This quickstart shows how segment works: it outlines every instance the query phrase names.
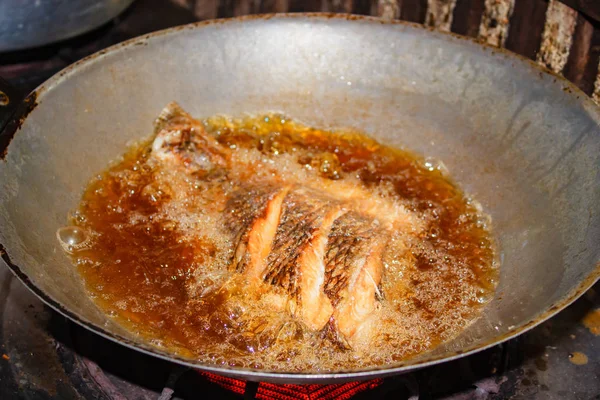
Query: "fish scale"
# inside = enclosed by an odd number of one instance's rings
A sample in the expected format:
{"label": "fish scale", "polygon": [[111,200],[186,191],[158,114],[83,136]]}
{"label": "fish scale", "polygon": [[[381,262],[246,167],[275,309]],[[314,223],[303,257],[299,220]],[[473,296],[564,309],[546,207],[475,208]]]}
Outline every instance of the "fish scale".
{"label": "fish scale", "polygon": [[334,223],[328,238],[328,245],[325,257],[325,272],[326,276],[324,290],[325,292],[335,305],[340,301],[341,293],[348,285],[350,277],[354,268],[352,264],[362,257],[366,256],[369,249],[369,244],[377,238],[377,230],[372,227],[372,221],[358,213],[351,211],[338,218]]}
{"label": "fish scale", "polygon": [[326,210],[322,205],[315,202],[309,202],[307,198],[292,192],[286,198],[282,212],[281,221],[276,234],[271,253],[267,262],[268,268],[265,278],[266,282],[282,287],[291,295],[296,293],[295,281],[297,260],[305,246],[307,246],[312,236],[312,232],[318,229]]}
{"label": "fish scale", "polygon": [[[244,185],[229,198],[226,207],[225,227],[235,236],[233,242],[242,245],[248,241],[248,234],[252,224],[258,216],[264,214],[269,200],[277,190],[274,186],[267,185],[260,187],[248,187]],[[243,273],[247,266],[248,260],[247,253],[240,259],[236,259],[237,249],[235,251],[230,268]]]}

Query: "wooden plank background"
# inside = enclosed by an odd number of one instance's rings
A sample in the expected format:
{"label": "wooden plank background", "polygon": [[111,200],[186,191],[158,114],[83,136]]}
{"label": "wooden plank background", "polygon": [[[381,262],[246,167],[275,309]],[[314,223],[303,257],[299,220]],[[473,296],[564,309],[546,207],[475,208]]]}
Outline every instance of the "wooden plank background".
{"label": "wooden plank background", "polygon": [[248,14],[278,12],[336,12],[378,16],[387,19],[399,19],[424,24],[443,31],[449,31],[472,37],[495,46],[503,47],[536,61],[548,69],[569,79],[600,104],[600,77],[599,72],[600,50],[600,0],[306,0],[171,0],[186,9],[192,11],[198,19],[239,16]]}

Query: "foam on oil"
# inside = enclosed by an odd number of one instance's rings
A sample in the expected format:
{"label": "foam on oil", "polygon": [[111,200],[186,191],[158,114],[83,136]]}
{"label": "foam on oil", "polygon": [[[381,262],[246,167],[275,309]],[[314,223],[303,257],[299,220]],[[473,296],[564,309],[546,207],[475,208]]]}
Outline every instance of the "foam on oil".
{"label": "foam on oil", "polygon": [[307,127],[277,115],[238,119],[217,117],[204,121],[207,131],[232,151],[232,160],[249,166],[237,172],[236,181],[275,177],[283,182],[309,182],[316,187],[341,182],[367,188],[375,199],[393,203],[407,211],[419,229],[394,231],[384,256],[383,301],[367,325],[372,324],[349,350],[341,348],[321,333],[308,330],[280,306],[285,294],[273,286],[265,290],[249,290],[239,274],[228,272],[227,264],[236,245],[223,232],[221,217],[228,191],[234,188],[226,182],[206,182],[177,170],[164,168],[152,159],[148,142],[132,147],[121,159],[91,181],[68,225],[56,234],[77,265],[92,297],[108,314],[155,345],[207,363],[282,371],[335,371],[392,364],[428,350],[458,334],[475,319],[494,293],[497,275],[488,219],[474,200],[468,198],[449,178],[444,168],[407,152],[386,147],[357,132],[330,132]]}

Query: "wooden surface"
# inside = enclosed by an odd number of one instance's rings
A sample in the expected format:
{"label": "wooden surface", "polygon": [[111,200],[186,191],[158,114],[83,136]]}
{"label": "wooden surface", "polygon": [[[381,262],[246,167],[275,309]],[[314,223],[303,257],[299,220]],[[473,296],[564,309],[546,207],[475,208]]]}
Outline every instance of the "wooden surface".
{"label": "wooden surface", "polygon": [[600,21],[600,1],[596,0],[561,0],[563,3],[587,16],[587,17],[595,20],[596,21]]}
{"label": "wooden surface", "polygon": [[247,14],[277,12],[307,12],[316,11],[349,13],[378,16],[387,19],[400,19],[424,24],[445,31],[450,31],[475,38],[492,45],[506,48],[536,61],[553,72],[564,75],[597,101],[600,101],[599,57],[600,53],[600,0],[307,0],[169,0],[183,8],[192,12],[197,19],[238,16]]}

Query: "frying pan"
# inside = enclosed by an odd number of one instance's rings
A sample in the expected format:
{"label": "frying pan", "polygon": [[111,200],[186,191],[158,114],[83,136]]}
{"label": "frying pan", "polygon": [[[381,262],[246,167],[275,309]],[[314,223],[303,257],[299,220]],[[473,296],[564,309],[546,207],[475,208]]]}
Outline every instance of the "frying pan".
{"label": "frying pan", "polygon": [[[579,89],[520,57],[452,35],[431,31],[414,25],[353,16],[296,14],[239,18],[183,26],[134,39],[98,53],[67,68],[42,85],[23,102],[1,136],[3,159],[0,163],[0,239],[4,263],[43,301],[74,321],[107,338],[146,353],[192,367],[249,380],[307,383],[364,379],[396,374],[453,359],[490,347],[530,329],[567,306],[594,283],[600,275],[600,111]],[[88,297],[79,276],[54,236],[57,229],[65,224],[67,213],[75,207],[87,182],[123,152],[128,141],[149,136],[152,121],[166,103],[174,99],[197,117],[278,111],[317,127],[354,127],[389,145],[403,146],[443,162],[463,188],[476,199],[492,217],[501,265],[498,292],[481,317],[458,337],[414,359],[374,369],[338,371],[334,373],[296,373],[235,368],[199,363],[156,348],[106,316]]]}

